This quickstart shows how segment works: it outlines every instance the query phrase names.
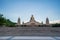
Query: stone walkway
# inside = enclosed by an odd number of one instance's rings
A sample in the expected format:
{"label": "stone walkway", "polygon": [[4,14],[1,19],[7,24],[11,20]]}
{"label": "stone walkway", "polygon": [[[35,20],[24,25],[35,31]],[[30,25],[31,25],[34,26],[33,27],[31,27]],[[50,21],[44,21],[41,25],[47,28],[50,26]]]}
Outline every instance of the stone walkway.
{"label": "stone walkway", "polygon": [[0,36],[0,40],[60,40],[60,37],[46,37],[34,36]]}

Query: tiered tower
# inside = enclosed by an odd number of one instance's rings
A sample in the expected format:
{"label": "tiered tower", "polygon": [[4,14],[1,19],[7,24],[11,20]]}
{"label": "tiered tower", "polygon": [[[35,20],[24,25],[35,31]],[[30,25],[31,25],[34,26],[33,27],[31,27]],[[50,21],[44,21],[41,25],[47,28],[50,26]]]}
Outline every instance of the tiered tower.
{"label": "tiered tower", "polygon": [[20,18],[19,16],[17,23],[17,25],[21,25]]}
{"label": "tiered tower", "polygon": [[46,21],[46,25],[49,25],[49,20],[47,16]]}

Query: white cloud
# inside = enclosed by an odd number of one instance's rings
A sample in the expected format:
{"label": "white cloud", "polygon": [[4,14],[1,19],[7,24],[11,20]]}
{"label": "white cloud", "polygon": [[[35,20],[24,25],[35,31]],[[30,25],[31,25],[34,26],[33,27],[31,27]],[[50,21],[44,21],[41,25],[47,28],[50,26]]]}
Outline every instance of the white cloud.
{"label": "white cloud", "polygon": [[55,24],[56,23],[60,23],[60,20],[53,20],[55,21],[50,21],[50,23]]}

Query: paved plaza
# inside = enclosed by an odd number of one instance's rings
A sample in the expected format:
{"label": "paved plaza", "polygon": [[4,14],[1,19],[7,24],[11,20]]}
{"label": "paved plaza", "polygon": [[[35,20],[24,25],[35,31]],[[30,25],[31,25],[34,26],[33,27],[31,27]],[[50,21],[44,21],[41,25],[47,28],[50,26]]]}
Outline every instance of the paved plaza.
{"label": "paved plaza", "polygon": [[60,40],[60,37],[45,37],[33,36],[2,36],[1,38],[0,36],[0,40]]}

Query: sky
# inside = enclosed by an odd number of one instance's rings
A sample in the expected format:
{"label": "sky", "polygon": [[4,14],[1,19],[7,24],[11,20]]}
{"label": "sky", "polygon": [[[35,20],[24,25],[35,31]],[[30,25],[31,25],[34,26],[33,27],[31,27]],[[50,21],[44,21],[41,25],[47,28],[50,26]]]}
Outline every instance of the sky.
{"label": "sky", "polygon": [[0,0],[0,13],[4,15],[5,18],[9,19],[13,22],[17,22],[19,16],[21,20],[21,22],[25,21],[23,22],[28,22],[30,19],[31,15],[34,15],[35,20],[41,22],[43,21],[45,23],[47,16],[49,19],[49,21],[60,20],[60,0]]}

